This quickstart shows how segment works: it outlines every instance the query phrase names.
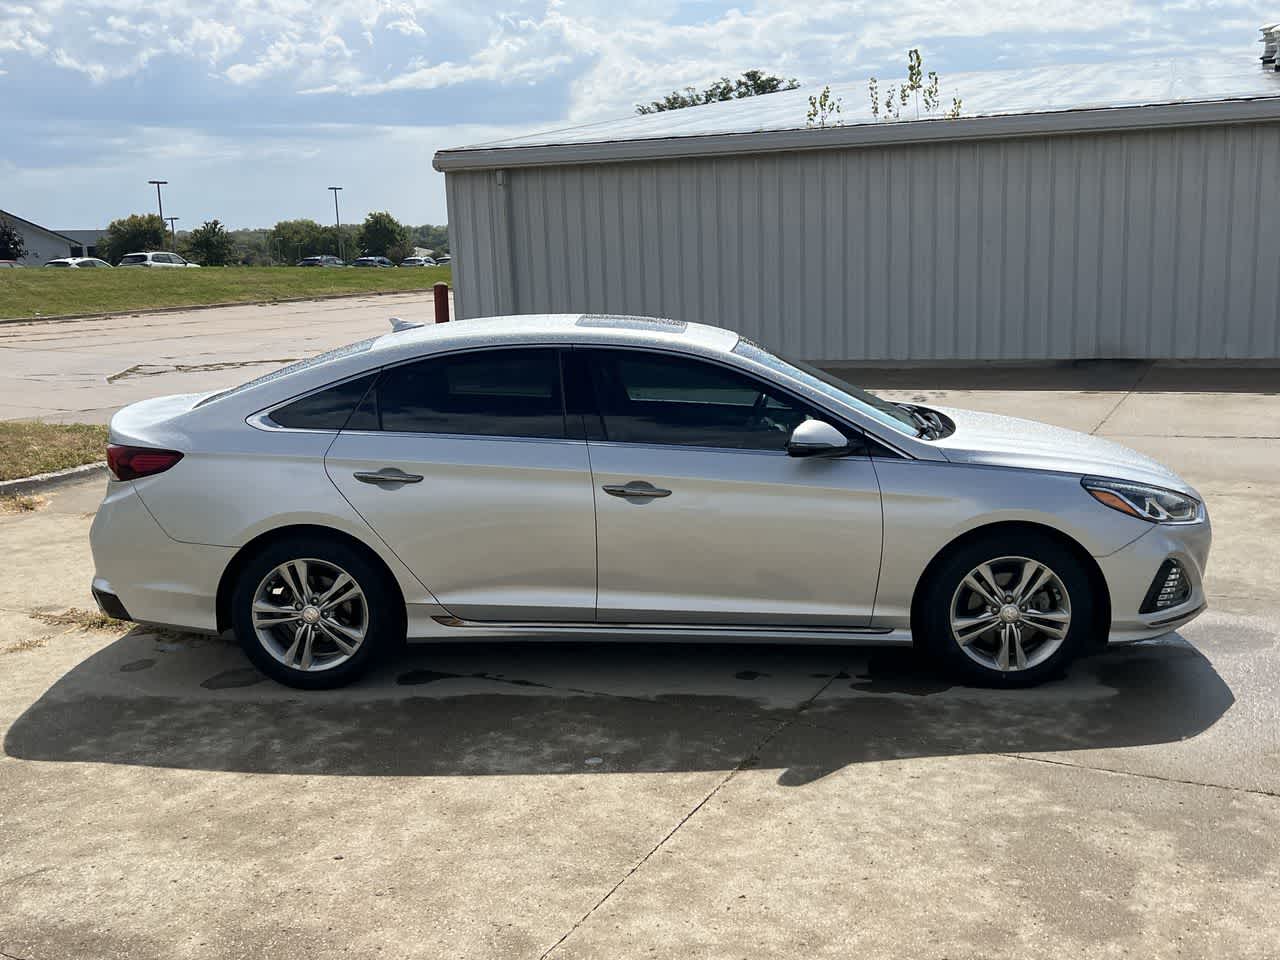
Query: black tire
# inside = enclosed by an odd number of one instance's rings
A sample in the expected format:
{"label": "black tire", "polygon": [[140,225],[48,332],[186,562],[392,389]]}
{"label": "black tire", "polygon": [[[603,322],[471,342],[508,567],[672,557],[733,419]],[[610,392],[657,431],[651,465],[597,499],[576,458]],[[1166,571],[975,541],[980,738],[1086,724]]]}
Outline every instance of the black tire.
{"label": "black tire", "polygon": [[[1064,675],[1069,664],[1089,647],[1096,609],[1090,577],[1077,553],[1054,537],[1030,531],[1005,531],[977,537],[949,550],[932,569],[915,607],[912,624],[919,644],[950,676],[970,685],[1004,688],[1027,687]],[[1028,605],[1031,616],[1039,618],[1050,629],[1055,629],[1040,611],[1069,609],[1070,622],[1062,641],[1053,649],[1054,637],[1040,631],[1030,619],[1017,621],[1027,638],[1027,648],[1040,639],[1050,645],[1033,647],[1045,658],[1036,663],[1036,654],[1026,651],[1027,668],[998,669],[1002,621],[997,610],[995,627],[967,645],[972,652],[967,654],[952,629],[952,606],[965,608],[956,612],[985,620],[991,607],[973,590],[964,585],[967,576],[982,564],[1005,557],[1005,561],[990,568],[1006,592],[993,598],[1009,606],[1005,599],[1016,586],[1022,569],[1013,558],[1029,560],[1049,568],[1057,578],[1036,594]],[[996,665],[981,661],[991,656]],[[1067,604],[1060,603],[1064,590]]]}
{"label": "black tire", "polygon": [[[281,683],[299,689],[327,689],[343,686],[357,679],[384,653],[403,643],[405,630],[403,606],[385,571],[362,551],[341,539],[316,536],[296,536],[270,543],[243,566],[232,596],[232,626],[245,654],[259,670]],[[253,621],[253,602],[260,585],[281,566],[299,560],[308,562],[308,589],[322,590],[333,567],[353,579],[363,595],[363,601],[353,600],[335,610],[332,616],[355,624],[357,611],[362,608],[365,626],[363,639],[348,656],[317,627],[315,639],[317,669],[305,670],[282,661],[278,655],[295,628],[290,624],[264,630],[270,642],[277,643],[275,656],[260,637]],[[281,606],[292,607],[292,594],[282,579],[272,579],[265,588],[281,597]],[[331,651],[334,666],[324,667],[321,661],[322,651]]]}

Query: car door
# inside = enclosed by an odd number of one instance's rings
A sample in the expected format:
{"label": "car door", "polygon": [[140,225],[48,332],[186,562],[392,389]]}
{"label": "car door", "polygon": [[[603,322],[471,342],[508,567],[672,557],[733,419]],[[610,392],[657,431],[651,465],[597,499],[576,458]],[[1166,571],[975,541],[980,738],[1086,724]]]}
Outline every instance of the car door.
{"label": "car door", "polygon": [[565,418],[559,350],[548,346],[472,350],[385,369],[326,455],[327,473],[353,506],[451,613],[463,619],[482,621],[587,621],[594,617],[596,578],[594,511],[588,455],[578,418]]}
{"label": "car door", "polygon": [[[571,383],[590,381],[595,408],[583,415],[592,465],[597,524],[598,580],[597,617],[608,622],[863,626],[870,622],[880,566],[882,526],[880,492],[874,468],[862,445],[854,455],[825,459],[792,458],[785,451],[791,428],[809,418],[832,420],[801,400],[743,372],[710,360],[645,350],[591,348],[575,351]],[[844,428],[856,445],[863,441],[853,430]]]}

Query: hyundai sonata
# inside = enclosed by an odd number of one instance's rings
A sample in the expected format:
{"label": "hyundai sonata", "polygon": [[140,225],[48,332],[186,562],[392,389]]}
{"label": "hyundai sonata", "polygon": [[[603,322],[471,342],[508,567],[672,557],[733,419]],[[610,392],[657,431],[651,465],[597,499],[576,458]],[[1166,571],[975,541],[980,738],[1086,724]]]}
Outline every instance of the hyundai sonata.
{"label": "hyundai sonata", "polygon": [[1204,610],[1202,578],[1212,535],[1198,492],[1159,462],[1095,437],[1012,417],[887,401],[723,329],[648,317],[557,315],[488,318],[400,330],[303,361],[227,391],[151,399],[122,409],[110,422],[109,487],[92,528],[95,595],[103,611],[121,619],[209,632],[232,629],[253,663],[283,683],[314,689],[345,684],[404,639],[555,638],[911,644],[924,649],[964,680],[989,685],[1028,685],[1060,673],[1074,657],[1109,642],[1159,636]]}

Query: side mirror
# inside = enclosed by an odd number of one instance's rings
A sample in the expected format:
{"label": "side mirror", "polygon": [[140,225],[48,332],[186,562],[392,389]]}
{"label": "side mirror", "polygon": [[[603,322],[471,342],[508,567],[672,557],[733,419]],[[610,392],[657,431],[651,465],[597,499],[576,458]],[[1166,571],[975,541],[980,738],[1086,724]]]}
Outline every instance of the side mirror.
{"label": "side mirror", "polygon": [[850,445],[844,434],[826,422],[811,419],[799,424],[790,435],[787,446],[787,452],[789,456],[802,458],[809,457],[837,456],[848,452]]}

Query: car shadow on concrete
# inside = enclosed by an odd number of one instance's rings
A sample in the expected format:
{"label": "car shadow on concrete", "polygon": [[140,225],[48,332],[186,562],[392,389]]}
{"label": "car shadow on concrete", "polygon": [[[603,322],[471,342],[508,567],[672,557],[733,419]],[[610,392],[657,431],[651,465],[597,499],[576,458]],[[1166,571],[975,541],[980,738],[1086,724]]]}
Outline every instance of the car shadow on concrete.
{"label": "car shadow on concrete", "polygon": [[271,774],[394,776],[448,776],[695,771],[748,766],[778,768],[780,784],[801,785],[851,764],[911,757],[1077,750],[1165,743],[1189,738],[1211,727],[1233,703],[1233,694],[1205,657],[1179,637],[1114,649],[1078,662],[1067,677],[1028,691],[982,690],[952,686],[908,650],[746,645],[481,643],[417,646],[387,661],[362,682],[342,690],[305,693],[280,686],[256,672],[228,640],[162,637],[139,627],[69,671],[16,720],[3,741],[6,755],[23,760],[100,763]]}

